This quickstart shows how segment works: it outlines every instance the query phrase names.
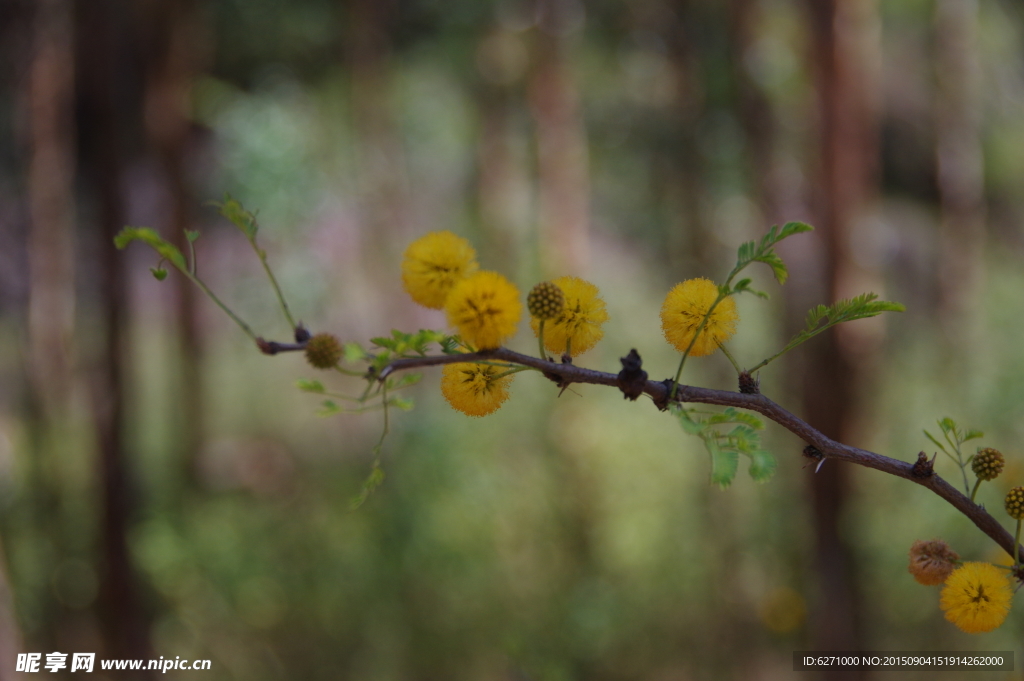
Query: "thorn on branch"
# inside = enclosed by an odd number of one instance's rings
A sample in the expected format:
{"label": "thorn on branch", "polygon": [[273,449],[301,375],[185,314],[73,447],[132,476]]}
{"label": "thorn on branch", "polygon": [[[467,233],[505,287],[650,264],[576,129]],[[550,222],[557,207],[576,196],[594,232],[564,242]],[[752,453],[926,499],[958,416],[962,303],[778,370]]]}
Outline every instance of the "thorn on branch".
{"label": "thorn on branch", "polygon": [[917,478],[927,478],[934,475],[934,463],[937,453],[929,460],[924,451],[919,452],[917,460],[911,470],[911,474]]}
{"label": "thorn on branch", "polygon": [[745,394],[760,394],[759,383],[759,377],[752,376],[748,371],[744,370],[739,375],[739,392]]}
{"label": "thorn on branch", "polygon": [[822,459],[825,455],[818,449],[812,445],[807,445],[802,452],[804,456],[818,461]]}
{"label": "thorn on branch", "polygon": [[631,349],[630,353],[625,357],[620,358],[623,367],[617,378],[619,387],[625,398],[634,401],[644,392],[648,376],[647,372],[642,369],[642,360],[636,349]]}
{"label": "thorn on branch", "polygon": [[826,460],[823,453],[813,445],[807,445],[803,450],[803,456],[813,460],[803,467],[805,468],[813,462],[816,462],[816,464],[814,472],[817,473]]}

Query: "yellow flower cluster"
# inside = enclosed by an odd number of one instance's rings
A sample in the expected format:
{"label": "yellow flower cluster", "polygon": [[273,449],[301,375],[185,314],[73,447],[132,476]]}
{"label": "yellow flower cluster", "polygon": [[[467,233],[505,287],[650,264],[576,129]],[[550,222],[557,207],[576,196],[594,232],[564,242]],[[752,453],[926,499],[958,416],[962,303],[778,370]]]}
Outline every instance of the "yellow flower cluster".
{"label": "yellow flower cluster", "polygon": [[[522,312],[519,290],[500,273],[479,270],[474,250],[468,241],[447,231],[429,233],[413,242],[406,250],[402,264],[403,285],[415,302],[434,309],[444,309],[449,324],[456,329],[464,345],[471,350],[497,349],[515,334]],[[603,336],[601,325],[609,319],[596,285],[575,277],[563,277],[545,284],[543,300],[532,300],[535,307],[543,302],[543,310],[550,313],[544,345],[551,351],[575,356],[592,348]],[[449,403],[458,410],[473,416],[485,415],[497,410],[507,398],[512,375],[505,375],[506,367],[469,363],[457,363],[444,367],[442,378],[442,392]],[[538,331],[538,319],[531,319],[534,331]]]}

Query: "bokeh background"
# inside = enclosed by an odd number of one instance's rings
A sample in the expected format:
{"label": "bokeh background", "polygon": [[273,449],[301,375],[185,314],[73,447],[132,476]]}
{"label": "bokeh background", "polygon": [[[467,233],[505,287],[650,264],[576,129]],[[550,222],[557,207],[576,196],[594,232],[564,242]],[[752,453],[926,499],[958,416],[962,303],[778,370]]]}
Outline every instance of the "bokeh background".
{"label": "bokeh background", "polygon": [[[793,650],[1014,650],[1024,666],[1024,602],[995,633],[971,637],[943,621],[937,590],[916,585],[906,571],[906,550],[915,539],[946,538],[966,559],[1004,560],[992,542],[923,487],[834,463],[813,474],[795,437],[770,424],[764,436],[781,463],[775,479],[759,486],[742,474],[729,490],[713,489],[703,448],[648,401],[624,402],[617,391],[577,385],[562,395],[538,375],[518,375],[512,399],[493,417],[468,419],[443,403],[435,369],[411,393],[417,408],[397,415],[383,449],[387,481],[359,511],[350,512],[382,428],[381,413],[318,418],[319,400],[294,388],[315,373],[298,355],[263,357],[229,319],[174,272],[162,283],[149,275],[156,256],[142,245],[116,252],[111,238],[125,224],[150,226],[181,244],[183,229],[199,229],[199,271],[216,292],[268,339],[289,340],[270,287],[243,237],[206,203],[229,193],[260,214],[260,237],[295,313],[312,328],[362,342],[393,329],[445,328],[442,313],[417,308],[402,290],[398,267],[406,244],[428,230],[449,229],[472,240],[485,268],[500,270],[525,290],[543,278],[575,273],[600,286],[611,314],[604,341],[578,363],[609,371],[634,346],[654,379],[672,375],[678,358],[660,335],[658,309],[668,287],[685,278],[726,274],[739,244],[786,220],[804,220],[818,227],[781,247],[793,275],[783,290],[763,270],[753,274],[772,300],[743,299],[733,353],[749,367],[782,345],[812,305],[867,291],[907,304],[906,313],[862,321],[813,342],[762,372],[762,390],[835,438],[905,460],[934,451],[921,432],[947,414],[1008,454],[1007,472],[979,496],[1002,519],[1001,494],[1024,481],[1024,226],[1024,5],[1005,0],[2,0],[0,18],[0,679],[12,679],[16,652],[96,652],[103,658],[211,658],[212,671],[170,673],[167,678],[511,681],[926,678],[912,673],[794,673]],[[732,390],[735,378],[723,356],[689,361],[685,381]],[[527,328],[509,345],[531,353],[535,343]],[[340,392],[361,387],[341,376],[324,379]],[[1021,678],[1015,673],[973,673],[978,680]],[[940,458],[939,472],[956,481],[957,469]]]}

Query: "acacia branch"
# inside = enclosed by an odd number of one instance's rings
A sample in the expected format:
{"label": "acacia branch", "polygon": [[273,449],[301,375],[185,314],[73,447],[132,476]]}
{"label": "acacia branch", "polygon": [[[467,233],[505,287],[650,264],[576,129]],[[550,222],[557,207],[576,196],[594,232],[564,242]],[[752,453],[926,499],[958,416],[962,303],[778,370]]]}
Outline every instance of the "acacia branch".
{"label": "acacia branch", "polygon": [[[970,519],[977,527],[1011,555],[1024,561],[1024,547],[1018,546],[1009,532],[981,506],[974,503],[932,470],[930,462],[909,463],[835,441],[762,394],[751,394],[711,389],[679,384],[672,402],[712,404],[735,407],[757,412],[787,429],[815,448],[825,458],[849,462],[884,472],[910,481],[929,489]],[[628,397],[631,392],[648,394],[659,408],[665,409],[670,403],[673,382],[648,380],[637,385],[635,374],[626,386],[625,370],[618,375],[580,367],[569,363],[556,363],[503,348],[470,353],[400,359],[389,363],[379,374],[379,381],[397,371],[451,363],[496,360],[538,369],[551,379],[564,386],[575,382],[619,387]],[[637,355],[634,370],[639,372],[639,359]]]}

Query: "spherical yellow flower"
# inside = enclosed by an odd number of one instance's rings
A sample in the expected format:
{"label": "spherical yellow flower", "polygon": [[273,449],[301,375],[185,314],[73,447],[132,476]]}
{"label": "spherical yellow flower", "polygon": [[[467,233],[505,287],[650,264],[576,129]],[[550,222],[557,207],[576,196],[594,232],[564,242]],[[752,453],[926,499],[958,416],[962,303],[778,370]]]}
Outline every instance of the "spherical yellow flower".
{"label": "spherical yellow flower", "polygon": [[443,369],[441,385],[442,394],[453,408],[471,416],[485,416],[497,410],[509,396],[509,387],[515,375],[496,377],[508,369],[500,366],[469,363],[446,364]]}
{"label": "spherical yellow flower", "polygon": [[939,540],[927,541],[919,540],[914,542],[909,552],[910,561],[908,569],[916,581],[927,586],[932,586],[944,583],[956,566],[960,556],[943,541]]}
{"label": "spherical yellow flower", "polygon": [[414,301],[428,308],[441,309],[449,293],[456,284],[478,270],[475,251],[467,240],[446,230],[426,234],[409,245],[404,255],[402,266],[403,285]]}
{"label": "spherical yellow flower", "polygon": [[492,271],[481,271],[460,282],[453,288],[446,301],[445,308],[449,324],[455,327],[464,341],[477,349],[494,349],[500,347],[504,340],[514,335],[523,308],[516,287],[503,276]]}
{"label": "spherical yellow flower", "polygon": [[941,594],[941,607],[945,612],[945,618],[966,633],[982,633],[990,631],[1000,626],[1008,614],[1012,597],[1012,589],[1006,571],[987,563],[967,562],[953,572],[947,580]]}
{"label": "spherical yellow flower", "polygon": [[[553,353],[560,354],[565,352],[568,344],[570,355],[574,357],[592,349],[603,336],[602,326],[609,318],[604,301],[599,295],[599,289],[594,284],[573,276],[565,276],[552,280],[553,284],[560,288],[564,296],[564,306],[557,318],[546,320],[544,339],[546,348]],[[531,318],[531,326],[536,336],[539,331],[539,321],[535,318]]]}
{"label": "spherical yellow flower", "polygon": [[[666,296],[661,311],[662,329],[666,340],[682,353],[688,348],[705,316],[718,296],[718,287],[705,277],[685,281],[676,285]],[[690,355],[699,357],[711,354],[734,334],[738,318],[735,302],[730,295],[717,304],[690,350]]]}

